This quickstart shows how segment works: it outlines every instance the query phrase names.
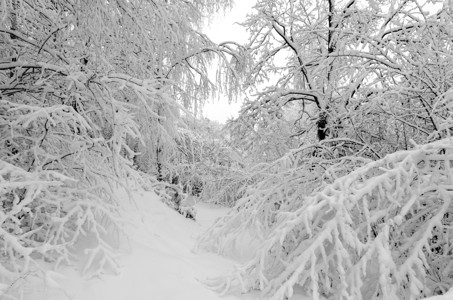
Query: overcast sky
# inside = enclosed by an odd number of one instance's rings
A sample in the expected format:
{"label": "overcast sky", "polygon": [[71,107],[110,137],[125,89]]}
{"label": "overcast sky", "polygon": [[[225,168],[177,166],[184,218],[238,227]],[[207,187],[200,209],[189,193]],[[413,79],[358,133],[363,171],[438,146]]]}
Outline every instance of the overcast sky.
{"label": "overcast sky", "polygon": [[[236,0],[233,9],[225,14],[226,15],[220,14],[213,17],[210,26],[203,31],[215,42],[218,43],[226,41],[234,41],[242,43],[246,42],[248,36],[245,29],[236,23],[245,21],[247,13],[251,12],[252,6],[255,4],[256,0]],[[221,123],[225,123],[228,118],[237,116],[237,114],[240,108],[240,98],[238,102],[229,104],[223,96],[220,100],[216,99],[211,99],[204,107],[203,115],[212,120],[215,120]]]}

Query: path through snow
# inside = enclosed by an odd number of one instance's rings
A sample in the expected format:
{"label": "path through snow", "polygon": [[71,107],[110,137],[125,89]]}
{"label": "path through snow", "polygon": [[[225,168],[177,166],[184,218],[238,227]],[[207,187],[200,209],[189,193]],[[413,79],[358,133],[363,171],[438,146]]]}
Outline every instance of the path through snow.
{"label": "path through snow", "polygon": [[198,213],[196,222],[186,219],[160,202],[155,194],[149,192],[139,194],[135,198],[136,206],[128,205],[125,209],[130,224],[126,230],[129,236],[122,246],[119,261],[122,267],[119,275],[106,275],[99,279],[84,279],[77,271],[69,269],[57,270],[65,277],[53,276],[53,287],[44,284],[24,285],[27,300],[62,300],[66,299],[77,300],[215,300],[245,300],[260,299],[258,293],[243,295],[230,295],[222,297],[205,286],[201,281],[210,277],[215,277],[226,273],[233,268],[235,261],[214,254],[201,251],[193,252],[197,237],[220,216],[226,213],[226,209],[211,207],[205,204],[197,204]]}
{"label": "path through snow", "polygon": [[[255,300],[262,299],[257,291],[243,295],[239,294],[229,295],[223,297],[211,290],[201,282],[206,279],[220,276],[233,269],[236,262],[227,258],[201,250],[197,252],[193,251],[197,237],[201,234],[219,217],[226,213],[227,209],[210,206],[206,204],[197,204],[197,222],[185,218],[159,201],[156,195],[150,192],[135,195],[135,204],[125,207],[125,214],[130,224],[126,230],[128,237],[122,244],[119,262],[122,266],[120,275],[106,275],[99,279],[84,279],[78,271],[69,268],[58,270],[59,274],[50,272],[51,278],[47,278],[47,282],[34,282],[30,279],[26,279],[21,285],[25,300],[182,300]],[[303,296],[299,290],[290,300],[307,300],[311,298]],[[453,294],[430,298],[429,300],[451,300]],[[244,248],[251,245],[244,240]]]}

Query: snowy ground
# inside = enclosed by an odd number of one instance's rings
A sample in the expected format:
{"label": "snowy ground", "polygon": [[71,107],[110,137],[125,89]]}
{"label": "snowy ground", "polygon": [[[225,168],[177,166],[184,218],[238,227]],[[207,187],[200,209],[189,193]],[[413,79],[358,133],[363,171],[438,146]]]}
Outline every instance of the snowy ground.
{"label": "snowy ground", "polygon": [[[219,217],[226,213],[227,209],[201,204],[196,205],[198,213],[196,222],[184,218],[173,210],[161,203],[153,193],[143,193],[137,195],[135,205],[130,205],[125,208],[127,217],[130,224],[126,230],[128,238],[123,241],[119,258],[121,270],[119,275],[106,275],[101,278],[87,279],[80,275],[78,271],[69,268],[61,270],[56,273],[49,272],[48,278],[44,281],[37,282],[27,278],[20,283],[25,300],[184,300],[253,300],[262,299],[258,292],[243,295],[237,294],[221,296],[208,288],[202,281],[206,279],[220,276],[231,270],[237,262],[224,257],[200,250],[194,251],[197,237],[201,234]],[[442,300],[453,299],[453,294],[430,298],[430,300]],[[290,300],[306,300],[310,299],[297,292]],[[244,247],[253,251],[252,243],[244,241]]]}
{"label": "snowy ground", "polygon": [[231,300],[259,299],[258,293],[243,295],[230,295],[221,297],[201,282],[207,278],[224,274],[233,268],[235,262],[226,258],[202,250],[194,251],[196,239],[215,219],[225,213],[226,209],[213,207],[205,204],[197,204],[198,213],[196,222],[186,219],[160,202],[153,193],[144,193],[136,196],[136,206],[128,206],[126,215],[131,224],[127,230],[129,237],[123,244],[119,259],[121,266],[121,273],[117,275],[107,275],[99,279],[84,279],[77,271],[69,269],[58,270],[63,276],[49,272],[51,278],[45,283],[23,284],[25,300],[60,300],[64,299],[81,300],[134,300],[157,299],[212,300],[216,299]]}

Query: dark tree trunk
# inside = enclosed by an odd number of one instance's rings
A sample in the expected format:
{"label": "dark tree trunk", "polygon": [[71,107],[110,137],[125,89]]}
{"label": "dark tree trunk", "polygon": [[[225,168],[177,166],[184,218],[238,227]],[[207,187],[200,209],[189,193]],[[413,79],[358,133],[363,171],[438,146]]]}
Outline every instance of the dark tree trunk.
{"label": "dark tree trunk", "polygon": [[157,180],[159,181],[163,181],[163,173],[161,160],[160,155],[161,157],[162,149],[158,142],[157,151],[156,149],[156,154],[157,172]]}
{"label": "dark tree trunk", "polygon": [[327,135],[327,123],[328,125],[327,118],[327,114],[326,112],[322,112],[319,114],[319,118],[317,122],[317,135],[319,140],[321,141],[325,139]]}

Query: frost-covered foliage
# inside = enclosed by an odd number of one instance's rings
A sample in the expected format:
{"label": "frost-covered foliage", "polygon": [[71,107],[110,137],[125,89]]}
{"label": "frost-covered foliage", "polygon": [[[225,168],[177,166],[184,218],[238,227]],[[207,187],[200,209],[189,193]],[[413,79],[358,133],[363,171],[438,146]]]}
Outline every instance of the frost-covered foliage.
{"label": "frost-covered foliage", "polygon": [[[268,193],[272,188],[254,190],[255,211],[290,198],[300,197],[295,210],[280,211],[272,216],[273,227],[259,248],[254,258],[231,274],[214,284],[220,289],[240,288],[244,292],[254,289],[261,289],[264,295],[279,300],[292,295],[295,284],[312,294],[315,299],[325,298],[330,299],[416,299],[426,296],[444,293],[453,285],[453,256],[452,232],[453,208],[451,187],[453,183],[453,142],[449,138],[425,145],[417,146],[412,150],[397,152],[377,161],[370,162],[306,196],[306,191],[293,191],[298,195],[289,197],[279,192],[299,178],[294,176],[273,186],[273,194]],[[242,220],[231,222],[231,218],[217,222],[209,233],[211,237],[220,233],[233,235]],[[227,246],[220,236],[213,245],[220,251]],[[266,225],[255,220],[243,227]],[[247,207],[242,201],[237,208]],[[228,226],[229,231],[217,229]],[[233,243],[234,238],[225,242]],[[260,227],[258,232],[266,232]]]}
{"label": "frost-covered foliage", "polygon": [[261,103],[261,101],[254,101],[246,99],[240,111],[237,119],[229,121],[226,125],[225,131],[229,131],[231,136],[232,144],[243,152],[251,163],[270,162],[280,158],[291,149],[298,147],[302,141],[297,134],[295,135],[293,130],[294,124],[298,122],[297,112],[299,108],[295,105],[288,105],[285,107],[274,107],[275,103],[269,102]]}
{"label": "frost-covered foliage", "polygon": [[71,252],[82,237],[88,237],[93,248],[87,249],[84,270],[93,275],[116,268],[112,257],[114,240],[121,228],[121,220],[117,195],[117,189],[132,184],[153,184],[142,177],[144,171],[158,175],[176,143],[177,133],[176,127],[182,111],[197,111],[198,102],[216,89],[206,76],[208,63],[215,53],[226,59],[235,55],[231,48],[215,45],[196,29],[205,14],[230,6],[230,1],[127,1],[49,0],[37,1],[7,0],[0,3],[0,168],[1,178],[0,187],[2,211],[0,242],[3,250],[0,256],[0,281],[8,283],[39,265],[41,259],[58,263],[72,263],[76,257]]}
{"label": "frost-covered foliage", "polygon": [[231,146],[225,131],[223,131],[221,125],[206,119],[198,120],[184,118],[184,125],[179,128],[179,138],[177,141],[177,150],[170,160],[171,164],[167,170],[169,181],[180,186],[186,193],[194,195],[206,202],[216,203],[229,206],[233,206],[241,193],[241,188],[248,183],[248,174],[245,167],[246,163],[242,157],[241,153]]}
{"label": "frost-covered foliage", "polygon": [[256,180],[253,173],[249,170],[239,166],[214,165],[207,169],[207,177],[200,196],[203,201],[230,207],[234,207],[237,201],[242,197],[246,188]]}
{"label": "frost-covered foliage", "polygon": [[[259,0],[244,25],[250,32],[248,51],[253,59],[252,67],[246,70],[250,90],[257,93],[246,100],[238,118],[228,125],[234,146],[240,150],[246,160],[254,159],[245,172],[256,178],[245,187],[236,207],[224,218],[216,223],[201,240],[201,247],[227,254],[240,239],[242,232],[248,231],[262,242],[254,259],[223,280],[218,287],[228,290],[234,286],[242,290],[261,289],[264,296],[282,300],[291,295],[296,284],[317,298],[344,299],[414,299],[447,291],[452,285],[450,230],[451,209],[449,199],[451,147],[450,140],[440,140],[451,136],[452,46],[452,11],[448,3],[431,5],[429,1],[326,1]],[[410,150],[412,140],[421,145],[435,141],[440,141]]]}
{"label": "frost-covered foliage", "polygon": [[274,155],[288,147],[296,147],[301,143],[311,143],[325,139],[348,138],[370,146],[375,152],[374,159],[401,149],[407,149],[411,139],[421,144],[444,135],[441,124],[450,114],[438,103],[452,86],[453,55],[452,51],[453,21],[451,10],[447,3],[434,5],[425,0],[391,1],[327,0],[323,1],[259,0],[244,25],[250,33],[248,50],[254,61],[246,73],[249,86],[256,96],[246,99],[239,118],[230,126],[242,144],[252,149],[253,153],[262,153],[267,156],[270,149]]}
{"label": "frost-covered foliage", "polygon": [[[3,283],[13,282],[25,274],[43,275],[43,261],[53,263],[57,266],[78,262],[80,258],[79,248],[84,246],[84,262],[82,272],[91,276],[100,275],[103,271],[118,272],[118,266],[115,260],[115,250],[121,230],[121,221],[117,208],[119,199],[112,193],[106,182],[100,181],[89,185],[85,182],[77,181],[56,171],[50,170],[42,170],[30,172],[0,160],[0,196],[2,208],[0,215],[0,245],[2,249],[0,269],[0,277]],[[88,236],[93,240],[89,246],[80,244],[80,240]]]}
{"label": "frost-covered foliage", "polygon": [[[241,58],[227,42],[217,46],[198,30],[204,15],[230,6],[230,0],[181,2],[115,1],[107,3],[100,1],[46,1],[30,2],[18,0],[8,0],[0,7],[2,43],[0,47],[2,58],[0,69],[3,95],[30,94],[44,106],[59,104],[73,107],[76,112],[95,120],[97,129],[103,131],[106,140],[130,119],[135,121],[143,139],[131,135],[127,137],[126,147],[120,146],[129,158],[135,158],[134,164],[143,171],[156,173],[158,176],[175,147],[176,127],[182,110],[198,112],[204,99],[215,91],[218,87],[206,77],[208,65],[215,55],[220,56],[225,69],[223,73],[229,83],[238,79],[236,72],[229,64]],[[117,105],[123,105],[127,115],[119,111]],[[119,117],[118,121],[110,122],[114,117]],[[113,98],[117,103],[110,105]],[[139,151],[143,156],[136,157]]]}
{"label": "frost-covered foliage", "polygon": [[[73,263],[76,258],[72,253],[80,240],[88,236],[93,238],[92,248],[85,249],[88,256],[81,271],[91,275],[97,275],[105,271],[116,271],[117,266],[113,259],[114,237],[119,235],[121,225],[115,192],[117,187],[126,185],[138,176],[122,153],[128,150],[124,140],[127,135],[137,137],[138,131],[128,112],[127,105],[112,98],[100,100],[104,94],[94,85],[91,91],[94,95],[99,95],[100,102],[108,101],[111,109],[102,112],[102,105],[91,97],[81,95],[89,90],[74,78],[70,78],[69,73],[49,74],[58,81],[49,80],[47,90],[28,86],[32,91],[26,89],[10,90],[2,94],[0,101],[0,155],[2,179],[0,185],[3,214],[1,228],[4,232],[1,241],[3,250],[1,264],[5,271],[0,274],[3,282],[9,282],[37,267],[40,260],[58,263]],[[58,84],[73,86],[72,95],[78,94],[86,104],[75,108],[60,101],[66,95],[54,96],[61,91],[54,87]]]}
{"label": "frost-covered foliage", "polygon": [[[228,250],[245,231],[251,231],[253,235],[262,240],[266,239],[272,232],[277,224],[276,217],[278,213],[294,211],[303,204],[303,198],[314,191],[370,161],[364,158],[351,156],[335,157],[327,157],[330,150],[328,141],[317,144],[292,150],[279,159],[271,163],[263,163],[250,167],[244,168],[234,179],[228,177],[220,181],[228,183],[228,179],[232,182],[238,182],[238,189],[232,193],[237,197],[237,202],[231,202],[236,205],[231,211],[211,228],[206,233],[200,240],[200,246],[224,254],[228,254]],[[337,141],[339,147],[346,148],[347,141]],[[315,150],[320,157],[311,156]],[[221,191],[223,187],[217,187]]]}

